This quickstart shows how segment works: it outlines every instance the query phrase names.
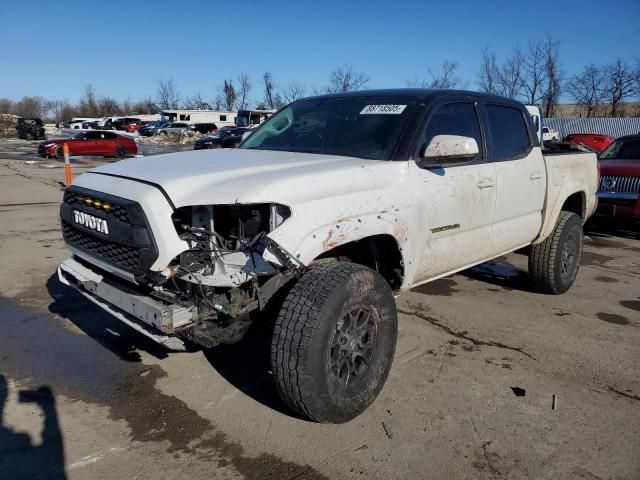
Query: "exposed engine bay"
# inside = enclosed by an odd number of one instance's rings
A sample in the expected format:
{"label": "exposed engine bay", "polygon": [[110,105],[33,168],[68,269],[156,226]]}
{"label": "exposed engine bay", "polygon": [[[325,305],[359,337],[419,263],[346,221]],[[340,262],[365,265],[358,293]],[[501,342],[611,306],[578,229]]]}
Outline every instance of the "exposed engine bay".
{"label": "exposed engine bay", "polygon": [[183,333],[189,338],[204,346],[211,346],[221,343],[232,343],[241,339],[251,323],[249,313],[257,309],[264,309],[269,299],[282,284],[295,276],[297,270],[303,265],[266,235],[280,225],[291,215],[290,209],[284,205],[263,203],[248,205],[221,205],[181,207],[174,212],[172,220],[179,237],[189,245],[189,249],[181,253],[160,273],[148,272],[145,283],[151,290],[150,295],[162,301],[197,309],[198,324]]}

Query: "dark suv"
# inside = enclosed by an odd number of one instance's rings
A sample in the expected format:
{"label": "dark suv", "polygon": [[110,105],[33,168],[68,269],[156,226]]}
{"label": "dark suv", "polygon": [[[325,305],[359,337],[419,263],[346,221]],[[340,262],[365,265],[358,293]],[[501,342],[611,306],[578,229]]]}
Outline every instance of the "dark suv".
{"label": "dark suv", "polygon": [[17,134],[20,139],[30,140],[35,139],[45,139],[45,131],[42,120],[38,118],[19,118],[18,123],[16,127],[17,131]]}

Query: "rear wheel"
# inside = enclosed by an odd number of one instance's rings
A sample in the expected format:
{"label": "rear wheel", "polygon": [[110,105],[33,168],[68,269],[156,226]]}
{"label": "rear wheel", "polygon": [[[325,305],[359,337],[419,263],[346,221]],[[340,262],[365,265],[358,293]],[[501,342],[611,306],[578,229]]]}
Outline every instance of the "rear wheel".
{"label": "rear wheel", "polygon": [[118,158],[124,158],[128,153],[127,148],[123,146],[119,146],[116,148],[115,155]]}
{"label": "rear wheel", "polygon": [[542,243],[532,246],[529,255],[529,274],[534,288],[542,293],[559,294],[566,292],[574,282],[578,272],[582,255],[583,245],[583,231],[581,219],[578,215],[572,212],[562,211],[553,232]]}
{"label": "rear wheel", "polygon": [[397,335],[397,316],[394,298],[388,283],[376,272],[360,264],[338,262],[320,264],[302,276],[287,295],[277,319],[271,346],[271,363],[277,389],[281,397],[293,410],[314,421],[328,423],[342,423],[352,419],[364,411],[375,399],[386,381],[394,355]]}

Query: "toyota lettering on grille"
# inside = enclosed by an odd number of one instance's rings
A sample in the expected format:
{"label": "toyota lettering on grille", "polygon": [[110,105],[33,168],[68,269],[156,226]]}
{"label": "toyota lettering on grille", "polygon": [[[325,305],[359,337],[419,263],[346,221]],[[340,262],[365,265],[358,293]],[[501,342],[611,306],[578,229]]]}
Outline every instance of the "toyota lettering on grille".
{"label": "toyota lettering on grille", "polygon": [[73,218],[75,223],[100,233],[107,235],[109,234],[108,224],[106,220],[97,217],[80,211],[74,210],[73,213]]}

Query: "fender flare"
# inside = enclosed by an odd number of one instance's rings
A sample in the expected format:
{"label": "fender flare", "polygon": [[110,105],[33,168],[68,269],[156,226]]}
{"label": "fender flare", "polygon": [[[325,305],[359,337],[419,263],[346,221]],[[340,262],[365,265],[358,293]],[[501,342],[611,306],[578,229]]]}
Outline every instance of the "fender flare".
{"label": "fender flare", "polygon": [[[269,237],[289,250],[291,254],[304,264],[308,264],[322,254],[342,245],[376,235],[389,235],[395,239],[404,259],[405,253],[403,248],[408,239],[407,225],[395,216],[383,212],[378,214],[372,213],[343,217],[336,221],[319,226],[301,236],[295,235],[296,239],[292,240],[294,223],[284,225],[270,233]],[[293,243],[294,247],[289,248]]]}

